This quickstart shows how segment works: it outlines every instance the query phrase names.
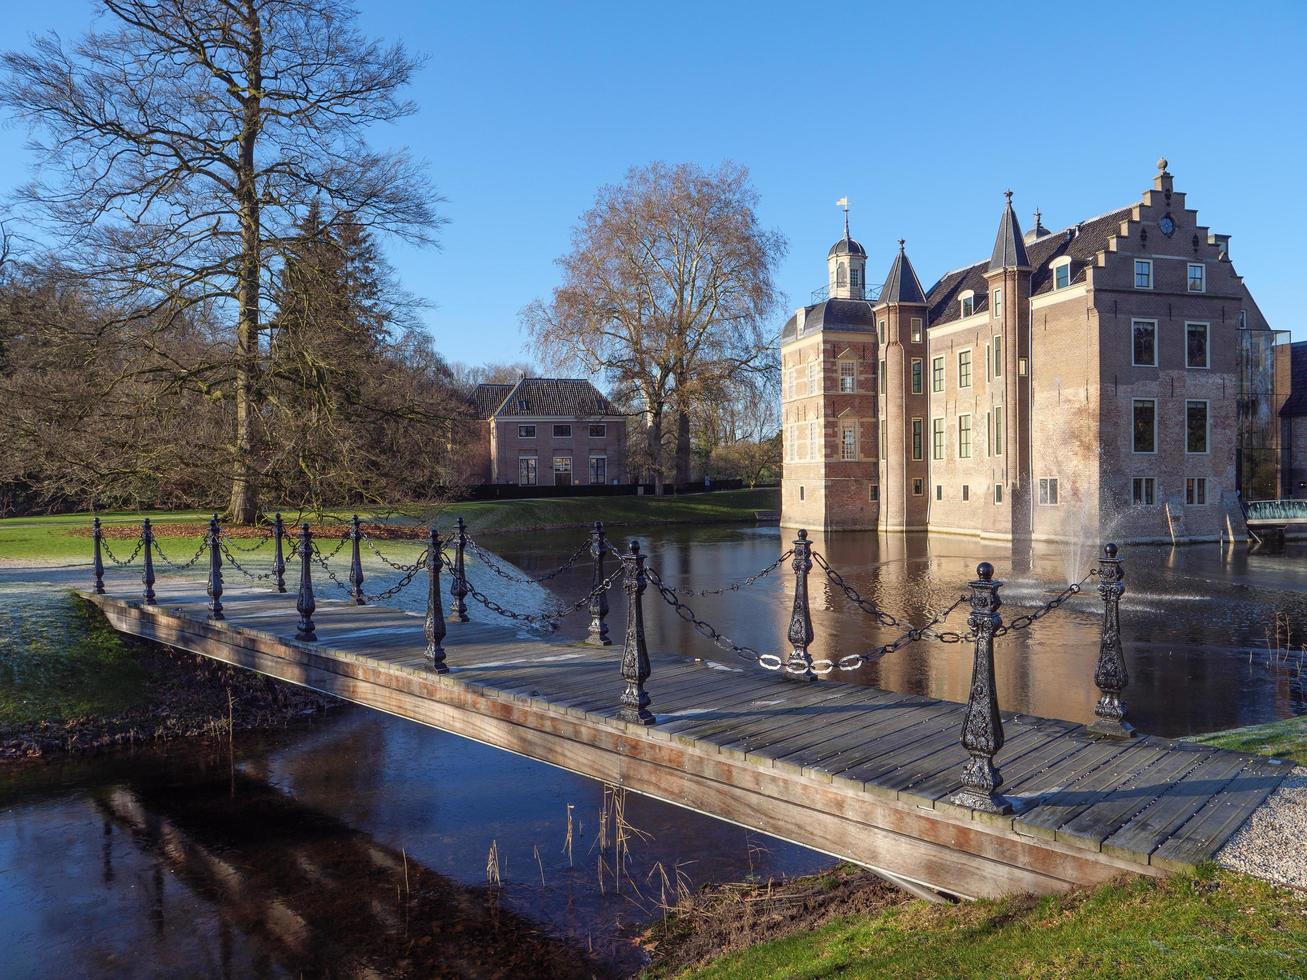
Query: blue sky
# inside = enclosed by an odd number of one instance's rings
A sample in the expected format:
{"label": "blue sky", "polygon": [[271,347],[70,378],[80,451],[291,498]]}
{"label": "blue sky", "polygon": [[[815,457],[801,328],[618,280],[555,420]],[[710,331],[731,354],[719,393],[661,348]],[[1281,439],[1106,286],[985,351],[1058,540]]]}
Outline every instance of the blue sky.
{"label": "blue sky", "polygon": [[[440,250],[387,249],[406,287],[433,304],[424,319],[447,358],[472,363],[529,356],[516,314],[557,283],[556,257],[567,249],[572,226],[602,184],[620,180],[628,167],[653,160],[744,163],[761,194],[761,220],[789,238],[790,250],[777,278],[793,307],[825,282],[824,253],[842,229],[836,198],[849,196],[853,234],[868,247],[872,281],[883,277],[901,236],[923,281],[988,254],[1007,187],[1024,223],[1037,205],[1053,229],[1134,201],[1149,184],[1160,155],[1204,223],[1232,236],[1231,255],[1272,324],[1307,340],[1302,298],[1307,208],[1307,76],[1299,67],[1307,36],[1307,3],[1005,4],[1000,7],[937,3],[815,5],[765,2],[452,3],[371,0],[361,5],[367,32],[402,41],[430,58],[411,93],[421,108],[416,117],[374,133],[376,144],[406,145],[429,163],[433,183],[448,200]],[[28,33],[51,28],[75,37],[91,19],[87,0],[49,0],[8,8],[0,44],[22,45]],[[17,183],[28,165],[21,129],[0,128],[0,187]]]}

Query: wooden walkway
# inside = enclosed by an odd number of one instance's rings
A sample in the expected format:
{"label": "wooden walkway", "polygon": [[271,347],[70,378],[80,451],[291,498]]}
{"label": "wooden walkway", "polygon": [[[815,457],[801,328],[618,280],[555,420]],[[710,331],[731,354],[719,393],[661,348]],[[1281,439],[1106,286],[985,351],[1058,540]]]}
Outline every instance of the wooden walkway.
{"label": "wooden walkway", "polygon": [[598,648],[527,637],[512,629],[477,623],[449,623],[447,675],[426,669],[422,617],[385,607],[319,599],[316,644],[295,641],[295,596],[237,587],[223,594],[227,621],[209,624],[203,585],[163,582],[153,608],[109,584],[110,595],[87,595],[117,629],[305,686],[699,811],[868,866],[904,884],[969,898],[1023,891],[1048,892],[1099,882],[1126,871],[1156,874],[1211,858],[1277,786],[1289,768],[1265,759],[1148,736],[1125,742],[1096,740],[1076,724],[1022,715],[1003,715],[1007,742],[995,760],[1016,813],[1005,817],[972,812],[949,803],[967,755],[959,743],[963,705],[836,682],[795,683],[763,670],[744,671],[654,652],[648,690],[659,724],[648,728],[617,721],[620,646]]}

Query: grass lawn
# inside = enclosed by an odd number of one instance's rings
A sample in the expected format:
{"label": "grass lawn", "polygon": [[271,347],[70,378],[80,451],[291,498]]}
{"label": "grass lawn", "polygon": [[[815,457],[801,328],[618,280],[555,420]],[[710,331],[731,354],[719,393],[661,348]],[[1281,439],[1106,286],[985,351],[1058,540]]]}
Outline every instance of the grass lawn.
{"label": "grass lawn", "polygon": [[1260,754],[1290,760],[1307,767],[1307,715],[1267,724],[1190,737],[1186,741],[1242,752]]}
{"label": "grass lawn", "polygon": [[923,977],[1003,976],[1008,977],[1286,977],[1307,975],[1307,895],[1274,887],[1251,877],[1204,867],[1193,873],[1164,879],[1125,879],[1090,891],[1045,898],[1024,896],[943,906],[912,900],[874,915],[837,920],[815,931],[797,933],[730,954],[683,976],[712,978]]}
{"label": "grass lawn", "polygon": [[[461,515],[474,532],[485,533],[585,527],[600,519],[611,526],[707,523],[751,522],[756,512],[779,510],[779,489],[767,488],[670,497],[580,497],[499,501],[470,501],[447,505],[439,510],[442,525]],[[85,533],[92,515],[82,514],[0,519],[0,559],[90,561],[91,543]],[[137,513],[101,513],[104,524],[136,523],[148,515],[155,523],[202,523],[211,515],[203,511],[154,511]],[[165,537],[165,546],[173,560],[186,560],[200,545],[200,537]],[[112,540],[111,547],[124,559],[132,551],[128,541]],[[341,510],[335,516],[346,518],[349,511]],[[403,519],[401,511],[390,519]]]}

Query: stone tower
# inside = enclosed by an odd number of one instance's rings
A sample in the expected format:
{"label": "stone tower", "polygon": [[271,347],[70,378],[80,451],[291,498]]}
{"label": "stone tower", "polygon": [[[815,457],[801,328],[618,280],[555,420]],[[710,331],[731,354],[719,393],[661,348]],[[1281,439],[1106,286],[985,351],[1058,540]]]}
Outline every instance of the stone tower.
{"label": "stone tower", "polygon": [[927,303],[925,293],[901,242],[874,311],[879,348],[879,375],[881,451],[880,467],[881,531],[926,530],[929,509],[928,428],[930,417],[927,383]]}
{"label": "stone tower", "polygon": [[844,235],[828,251],[828,298],[797,310],[783,328],[781,341],[783,445],[782,526],[819,531],[873,529],[878,517],[876,462],[877,451],[875,375],[876,345],[872,304],[866,300],[866,253],[862,245],[850,237],[846,210]]}
{"label": "stone tower", "polygon": [[988,412],[1002,446],[999,462],[1002,471],[1003,499],[995,504],[1000,509],[1000,523],[1014,538],[1029,537],[1032,525],[1032,471],[1030,455],[1029,381],[1031,273],[1032,269],[1012,202],[1012,192],[1008,190],[991,258],[984,276],[988,291],[992,339],[985,348],[989,362],[985,370],[1000,398]]}

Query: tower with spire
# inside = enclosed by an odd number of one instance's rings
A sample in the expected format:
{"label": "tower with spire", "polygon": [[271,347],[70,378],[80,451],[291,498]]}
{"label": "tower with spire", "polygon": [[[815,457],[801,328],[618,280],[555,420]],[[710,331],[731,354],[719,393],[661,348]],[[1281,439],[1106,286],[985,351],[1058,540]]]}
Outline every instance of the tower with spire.
{"label": "tower with spire", "polygon": [[851,237],[849,229],[849,208],[846,197],[837,202],[843,207],[844,221],[844,236],[835,242],[828,251],[827,261],[828,269],[828,296],[835,299],[862,300],[866,298],[866,252],[863,246]]}

